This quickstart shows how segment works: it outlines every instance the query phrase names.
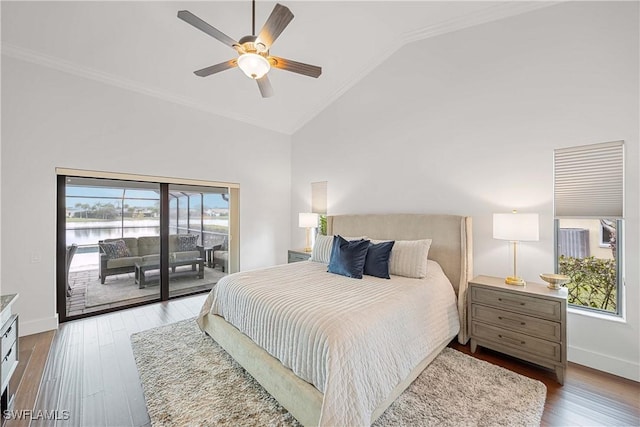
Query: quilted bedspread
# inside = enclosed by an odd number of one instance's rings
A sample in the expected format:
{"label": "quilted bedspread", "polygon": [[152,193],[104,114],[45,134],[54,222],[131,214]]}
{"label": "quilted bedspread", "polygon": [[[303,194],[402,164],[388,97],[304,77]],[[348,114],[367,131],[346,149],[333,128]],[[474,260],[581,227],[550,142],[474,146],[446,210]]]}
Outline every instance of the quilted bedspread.
{"label": "quilted bedspread", "polygon": [[437,263],[430,260],[426,279],[415,279],[393,276],[390,280],[367,276],[360,280],[328,273],[326,264],[307,261],[229,275],[220,280],[211,292],[202,309],[200,319],[209,313],[221,316],[304,380],[312,384],[324,394],[320,422],[321,426],[370,425],[372,412],[389,396],[394,387],[407,377],[412,370],[444,340],[452,338],[458,333],[459,325],[455,294],[450,283]]}

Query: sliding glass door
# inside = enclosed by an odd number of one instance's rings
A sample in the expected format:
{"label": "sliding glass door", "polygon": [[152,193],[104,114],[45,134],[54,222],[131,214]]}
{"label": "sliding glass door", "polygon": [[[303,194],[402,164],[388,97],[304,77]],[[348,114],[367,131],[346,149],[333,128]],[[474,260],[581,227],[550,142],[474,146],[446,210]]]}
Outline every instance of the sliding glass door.
{"label": "sliding glass door", "polygon": [[229,193],[227,188],[178,185],[169,185],[168,191],[169,199],[169,296],[172,297],[199,291],[210,290],[220,278],[227,274],[228,270],[229,206]]}
{"label": "sliding glass door", "polygon": [[230,251],[230,232],[233,228],[237,235],[237,203],[230,203],[231,197],[237,197],[238,189],[221,186],[189,185],[82,176],[58,175],[58,246],[57,255],[58,311],[61,321],[183,295],[209,291],[220,278],[232,271],[237,271],[239,248]]}
{"label": "sliding glass door", "polygon": [[65,270],[66,318],[152,300],[160,299],[159,288],[142,288],[137,284],[136,271],[142,264],[154,262],[158,263],[159,257],[160,211],[160,184],[78,177],[66,177],[65,185],[64,250]]}

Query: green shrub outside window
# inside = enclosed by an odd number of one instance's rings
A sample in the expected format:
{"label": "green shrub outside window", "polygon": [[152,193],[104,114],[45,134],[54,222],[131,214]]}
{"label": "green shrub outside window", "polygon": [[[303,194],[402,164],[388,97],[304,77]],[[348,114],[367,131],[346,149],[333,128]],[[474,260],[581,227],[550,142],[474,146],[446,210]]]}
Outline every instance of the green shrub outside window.
{"label": "green shrub outside window", "polygon": [[568,303],[575,305],[593,308],[610,312],[617,313],[617,282],[616,263],[614,259],[600,259],[592,256],[580,259],[561,255],[558,261],[560,273],[571,277],[571,281],[566,286],[568,290]]}
{"label": "green shrub outside window", "polygon": [[[621,315],[621,291],[622,279],[619,273],[621,267],[620,260],[622,249],[621,241],[623,220],[595,219],[564,219],[557,220],[556,242],[558,246],[557,269],[558,273],[569,276],[571,280],[565,285],[568,291],[568,304],[574,307],[601,311],[608,314]],[[568,239],[561,238],[562,231],[579,231],[581,235]]]}

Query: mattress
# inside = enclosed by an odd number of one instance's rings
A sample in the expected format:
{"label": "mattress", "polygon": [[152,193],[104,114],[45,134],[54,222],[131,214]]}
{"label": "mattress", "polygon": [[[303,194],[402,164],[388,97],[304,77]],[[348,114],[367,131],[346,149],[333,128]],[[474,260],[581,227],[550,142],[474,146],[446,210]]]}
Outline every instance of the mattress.
{"label": "mattress", "polygon": [[460,329],[454,290],[437,262],[429,261],[426,279],[416,279],[394,276],[389,280],[366,276],[360,280],[328,273],[326,264],[307,261],[229,275],[221,279],[208,296],[200,314],[199,324],[208,313],[221,316],[301,378],[315,386],[324,395],[319,425],[369,425],[373,411],[412,370],[444,340],[453,338]]}

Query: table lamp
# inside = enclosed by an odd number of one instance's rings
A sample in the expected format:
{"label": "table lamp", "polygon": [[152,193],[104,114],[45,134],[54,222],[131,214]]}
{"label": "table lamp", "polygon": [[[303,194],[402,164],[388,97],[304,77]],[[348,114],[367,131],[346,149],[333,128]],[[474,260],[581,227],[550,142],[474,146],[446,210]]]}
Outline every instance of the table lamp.
{"label": "table lamp", "polygon": [[493,214],[493,239],[507,240],[513,243],[513,275],[505,278],[505,284],[524,286],[527,283],[521,278],[517,276],[517,245],[519,241],[539,241],[539,221],[538,214],[518,214],[515,210],[511,213],[499,213]]}
{"label": "table lamp", "polygon": [[306,244],[305,249],[304,247],[305,252],[311,252],[312,249],[310,245],[310,241],[311,229],[317,227],[318,223],[319,215],[316,213],[299,213],[299,228],[306,228]]}

